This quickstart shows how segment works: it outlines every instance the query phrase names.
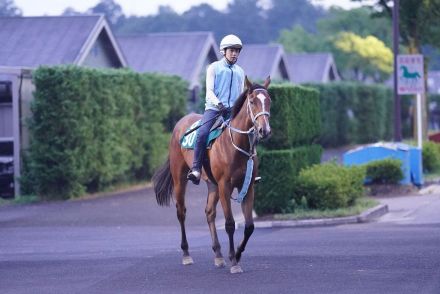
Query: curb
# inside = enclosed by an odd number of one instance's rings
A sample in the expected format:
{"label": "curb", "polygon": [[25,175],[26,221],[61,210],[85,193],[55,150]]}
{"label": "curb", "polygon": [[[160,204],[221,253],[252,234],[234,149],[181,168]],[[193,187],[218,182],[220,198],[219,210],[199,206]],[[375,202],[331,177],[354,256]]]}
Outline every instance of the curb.
{"label": "curb", "polygon": [[346,224],[363,223],[371,221],[382,216],[388,212],[388,205],[384,204],[381,204],[377,206],[369,209],[365,211],[358,215],[346,217],[332,218],[317,219],[297,220],[283,220],[261,221],[254,221],[255,228],[272,228],[295,227],[307,227],[330,226],[341,225]]}

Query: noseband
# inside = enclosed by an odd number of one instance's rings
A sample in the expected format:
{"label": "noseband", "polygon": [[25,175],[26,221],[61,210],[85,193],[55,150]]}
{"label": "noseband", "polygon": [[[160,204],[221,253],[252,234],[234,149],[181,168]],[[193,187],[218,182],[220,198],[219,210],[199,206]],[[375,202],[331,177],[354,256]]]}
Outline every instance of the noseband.
{"label": "noseband", "polygon": [[[255,116],[253,113],[250,105],[249,98],[247,101],[247,107],[248,115],[249,113],[253,124],[253,128],[258,127],[258,125],[257,118],[262,115],[266,115],[269,117],[270,117],[270,113],[266,111],[265,111],[258,112]],[[268,93],[266,89],[256,89],[252,92],[260,91],[266,93]],[[264,110],[264,106],[263,109]]]}
{"label": "noseband", "polygon": [[[232,145],[239,151],[244,154],[250,158],[251,158],[257,155],[255,146],[258,142],[258,136],[255,134],[258,130],[258,125],[257,118],[260,116],[265,115],[270,118],[270,113],[266,111],[259,112],[255,115],[253,114],[249,100],[247,98],[247,112],[252,122],[253,126],[249,129],[245,131],[235,128],[230,125],[231,121],[228,122],[227,127],[229,128],[229,132]],[[232,135],[232,131],[240,134],[244,134],[248,136],[250,146],[249,151],[245,151],[234,143]],[[258,88],[260,89],[256,89],[251,93],[259,91],[267,93],[267,89]],[[264,106],[263,109],[264,111]]]}

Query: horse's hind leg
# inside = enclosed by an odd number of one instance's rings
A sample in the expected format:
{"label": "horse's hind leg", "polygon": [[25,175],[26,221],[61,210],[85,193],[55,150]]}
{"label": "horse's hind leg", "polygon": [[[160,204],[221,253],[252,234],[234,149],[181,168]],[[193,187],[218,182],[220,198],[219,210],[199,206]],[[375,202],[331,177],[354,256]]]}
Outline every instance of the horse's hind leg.
{"label": "horse's hind leg", "polygon": [[212,248],[215,254],[215,258],[214,263],[216,267],[224,267],[226,264],[221,252],[221,247],[219,242],[215,223],[216,213],[216,207],[219,199],[218,190],[217,186],[211,182],[207,182],[208,190],[208,195],[207,202],[205,210],[207,221],[210,230],[212,241]]}
{"label": "horse's hind leg", "polygon": [[189,248],[186,235],[185,222],[186,217],[185,194],[186,186],[187,184],[185,168],[183,166],[177,174],[173,174],[174,186],[176,201],[177,217],[179,221],[181,229],[181,247],[183,254],[182,264],[185,265],[194,264],[193,260],[189,253]]}

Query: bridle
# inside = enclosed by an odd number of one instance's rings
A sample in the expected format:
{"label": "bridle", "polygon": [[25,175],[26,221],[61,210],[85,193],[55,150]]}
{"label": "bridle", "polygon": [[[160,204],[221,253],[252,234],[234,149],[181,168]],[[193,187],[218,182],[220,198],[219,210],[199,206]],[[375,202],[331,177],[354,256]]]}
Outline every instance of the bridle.
{"label": "bridle", "polygon": [[[257,118],[263,115],[270,117],[270,113],[267,111],[261,111],[254,115],[251,106],[250,101],[247,97],[247,112],[252,122],[252,127],[245,131],[235,128],[231,126],[231,120],[227,124],[228,129],[229,127],[229,132],[232,145],[239,151],[247,156],[251,158],[257,155],[256,150],[256,146],[258,142],[258,135],[256,134],[258,131],[258,125]],[[249,151],[245,151],[234,143],[232,135],[232,131],[240,134],[244,134],[248,136],[249,144],[250,146]],[[258,91],[263,92],[267,94],[269,92],[263,88],[259,88],[253,90],[248,96],[253,93]]]}

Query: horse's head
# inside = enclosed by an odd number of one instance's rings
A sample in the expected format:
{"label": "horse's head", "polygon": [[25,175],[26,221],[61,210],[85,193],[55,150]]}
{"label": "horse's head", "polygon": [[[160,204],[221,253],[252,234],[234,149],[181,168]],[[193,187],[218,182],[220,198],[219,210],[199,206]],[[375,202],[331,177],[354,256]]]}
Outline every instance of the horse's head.
{"label": "horse's head", "polygon": [[270,76],[266,78],[263,86],[256,84],[252,84],[246,76],[245,80],[248,91],[247,102],[247,110],[250,117],[254,126],[257,131],[258,139],[261,140],[266,138],[270,136],[271,132],[269,121],[270,113],[271,99],[267,89],[271,81]]}

